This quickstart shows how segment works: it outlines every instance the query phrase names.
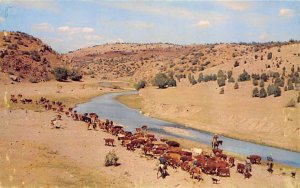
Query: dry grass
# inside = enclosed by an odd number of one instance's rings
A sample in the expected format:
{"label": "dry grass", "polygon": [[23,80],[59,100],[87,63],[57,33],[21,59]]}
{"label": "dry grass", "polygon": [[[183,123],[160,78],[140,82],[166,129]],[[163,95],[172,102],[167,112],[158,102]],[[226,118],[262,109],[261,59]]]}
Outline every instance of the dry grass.
{"label": "dry grass", "polygon": [[141,109],[142,105],[142,96],[141,98],[138,94],[135,94],[131,95],[121,95],[116,97],[117,100],[122,103],[131,108],[136,109]]}

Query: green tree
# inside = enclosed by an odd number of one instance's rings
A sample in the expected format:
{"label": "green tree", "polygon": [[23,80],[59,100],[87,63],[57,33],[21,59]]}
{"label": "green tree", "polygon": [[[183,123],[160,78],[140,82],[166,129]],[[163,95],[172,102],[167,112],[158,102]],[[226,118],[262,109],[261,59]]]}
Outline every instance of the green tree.
{"label": "green tree", "polygon": [[166,87],[168,83],[168,78],[166,74],[162,73],[158,73],[154,78],[154,82],[153,82],[155,86],[157,86],[161,89],[166,88]]}
{"label": "green tree", "polygon": [[54,67],[54,71],[55,79],[58,81],[63,81],[67,80],[68,76],[68,70],[66,68],[62,67],[56,67],[55,69]]}
{"label": "green tree", "polygon": [[142,80],[143,81],[140,81],[134,85],[134,88],[137,90],[139,90],[145,87],[146,85],[146,81]]}

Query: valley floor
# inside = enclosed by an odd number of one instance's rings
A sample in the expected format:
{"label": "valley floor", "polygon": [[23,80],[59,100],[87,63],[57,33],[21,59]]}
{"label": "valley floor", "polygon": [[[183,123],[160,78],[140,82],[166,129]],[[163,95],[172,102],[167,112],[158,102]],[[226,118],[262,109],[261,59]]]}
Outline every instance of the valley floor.
{"label": "valley floor", "polygon": [[[190,179],[189,174],[179,169],[169,169],[170,176],[165,179],[157,179],[156,176],[158,161],[154,159],[145,158],[140,150],[133,152],[129,152],[117,142],[117,147],[112,147],[104,146],[103,138],[113,137],[111,135],[102,131],[88,131],[85,123],[73,121],[70,117],[63,115],[62,129],[52,129],[50,125],[50,120],[54,116],[54,112],[46,112],[41,109],[37,110],[32,106],[28,105],[33,110],[26,110],[27,106],[11,106],[8,108],[6,103],[2,103],[0,111],[0,117],[1,121],[0,132],[0,187],[33,187],[50,186],[67,187],[71,186],[80,187],[86,186],[91,187],[197,187],[201,186],[208,187],[259,187],[263,184],[266,187],[300,187],[299,172],[294,180],[290,175],[291,169],[285,168],[280,168],[275,165],[275,170],[272,175],[266,172],[266,165],[253,165],[253,175],[251,179],[246,179],[240,174],[236,173],[235,167],[231,169],[231,177],[227,178],[220,178],[220,182],[218,185],[212,184],[210,175],[203,175],[204,181],[200,182]],[[115,90],[90,86],[86,82],[86,87],[82,90],[82,83],[63,83],[60,92],[56,92],[56,82],[51,83],[8,85],[2,85],[1,88],[5,88],[5,91],[1,90],[1,97],[3,98],[6,92],[8,96],[15,94],[22,93],[24,97],[31,98],[38,98],[38,96],[48,93],[49,96],[55,97],[59,100],[63,94],[67,99],[75,92],[73,100],[66,100],[67,105],[75,105],[79,101],[83,102],[91,97]],[[110,150],[114,150],[119,157],[121,165],[117,167],[104,167],[104,160],[105,156]],[[77,96],[83,97],[78,100]]]}

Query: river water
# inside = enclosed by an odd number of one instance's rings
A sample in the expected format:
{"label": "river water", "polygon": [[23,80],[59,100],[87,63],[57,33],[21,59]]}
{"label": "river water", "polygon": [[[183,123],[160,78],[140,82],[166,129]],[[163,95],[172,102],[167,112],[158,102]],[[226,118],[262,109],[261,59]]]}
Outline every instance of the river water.
{"label": "river water", "polygon": [[[163,135],[172,136],[186,139],[210,145],[211,143],[212,134],[207,132],[201,131],[165,121],[149,117],[142,114],[137,110],[129,108],[116,100],[114,98],[119,95],[130,94],[136,94],[136,91],[132,91],[128,92],[114,93],[107,94],[94,98],[88,102],[77,106],[76,109],[79,113],[89,113],[94,112],[98,114],[101,119],[106,119],[112,120],[124,126],[126,130],[133,131],[138,127],[146,124],[151,131],[159,133]],[[244,155],[256,154],[262,156],[265,160],[267,156],[271,155],[275,161],[295,167],[300,168],[300,153],[257,144],[245,141],[238,140],[230,138],[224,136],[220,136],[219,140],[223,140],[223,145],[220,147],[225,150]]]}

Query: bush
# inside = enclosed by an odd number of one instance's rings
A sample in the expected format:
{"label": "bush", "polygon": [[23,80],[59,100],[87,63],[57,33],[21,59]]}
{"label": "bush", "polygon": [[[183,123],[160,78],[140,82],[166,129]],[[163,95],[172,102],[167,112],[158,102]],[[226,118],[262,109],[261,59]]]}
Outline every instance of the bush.
{"label": "bush", "polygon": [[267,58],[268,60],[272,59],[272,52],[269,52],[267,56]]}
{"label": "bush", "polygon": [[231,76],[228,80],[228,82],[232,82],[231,83],[235,82],[234,78],[232,77]]}
{"label": "bush", "polygon": [[238,67],[239,66],[239,62],[237,61],[235,61],[234,66],[234,67]]}
{"label": "bush", "polygon": [[217,79],[217,84],[218,82],[219,87],[221,87],[225,86],[225,79],[226,78],[222,77]]}
{"label": "bush", "polygon": [[274,93],[275,88],[273,84],[269,85],[268,84],[267,90],[268,96],[275,94]]}
{"label": "bush", "polygon": [[68,70],[66,68],[62,67],[56,67],[55,69],[54,67],[54,71],[55,79],[58,81],[63,81],[67,80],[68,76]]}
{"label": "bush", "polygon": [[295,107],[296,105],[296,103],[294,99],[292,99],[294,98],[290,99],[286,105],[286,107]]}
{"label": "bush", "polygon": [[261,76],[261,81],[262,79],[265,83],[268,79],[268,77],[266,73],[262,73]]}
{"label": "bush", "polygon": [[73,70],[69,71],[68,70],[68,75],[71,79],[73,81],[80,81],[82,79],[82,75],[77,71]]}
{"label": "bush", "polygon": [[229,79],[232,77],[232,73],[233,74],[231,70],[230,69],[227,73],[228,80]]}
{"label": "bush", "polygon": [[279,86],[275,86],[274,91],[274,97],[282,96],[281,95],[281,90]]}
{"label": "bush", "polygon": [[153,81],[153,83],[154,85],[159,87],[161,89],[166,88],[166,87],[168,83],[168,78],[166,74],[162,73],[158,73],[158,75],[157,73]]}
{"label": "bush", "polygon": [[259,91],[257,87],[255,87],[252,92],[252,97],[259,97]]}
{"label": "bush", "polygon": [[105,166],[113,166],[111,165],[117,166],[118,164],[117,162],[119,158],[115,153],[114,151],[110,151],[105,157]]}
{"label": "bush", "polygon": [[250,75],[244,70],[242,74],[239,75],[238,81],[246,81],[250,80]]}
{"label": "bush", "polygon": [[260,87],[264,87],[264,80],[261,80],[260,83]]}
{"label": "bush", "polygon": [[218,78],[225,77],[225,75],[222,70],[219,70],[217,74],[217,76]]}
{"label": "bush", "polygon": [[224,94],[224,88],[222,87],[219,93],[220,94]]}
{"label": "bush", "polygon": [[176,87],[177,85],[176,80],[172,77],[170,77],[167,82],[168,87]]}
{"label": "bush", "polygon": [[234,89],[238,89],[239,87],[238,83],[236,82],[234,86]]}
{"label": "bush", "polygon": [[136,85],[135,83],[134,87],[137,91],[138,90],[139,90],[145,87],[146,85],[146,81],[142,80],[143,81],[139,81]]}
{"label": "bush", "polygon": [[278,77],[275,79],[275,83],[273,83],[277,86],[284,87],[284,80],[282,78]]}
{"label": "bush", "polygon": [[266,91],[263,87],[260,89],[259,96],[260,98],[264,98],[267,97],[267,92]]}
{"label": "bush", "polygon": [[300,95],[299,93],[297,100],[298,103],[300,103]]}
{"label": "bush", "polygon": [[255,79],[254,78],[252,82],[254,86],[257,86],[258,85],[258,81]]}
{"label": "bush", "polygon": [[287,84],[288,86],[287,85],[287,90],[294,90],[294,87],[291,79],[289,79]]}
{"label": "bush", "polygon": [[188,76],[189,82],[193,85],[195,85],[197,82],[194,77],[193,75],[189,74]]}
{"label": "bush", "polygon": [[31,57],[34,61],[39,62],[41,61],[41,57],[37,51],[31,51]]}
{"label": "bush", "polygon": [[204,82],[204,77],[203,73],[199,73],[198,80],[197,80],[200,84],[203,80]]}
{"label": "bush", "polygon": [[29,80],[29,82],[34,83],[38,83],[38,81],[35,77],[31,77]]}

